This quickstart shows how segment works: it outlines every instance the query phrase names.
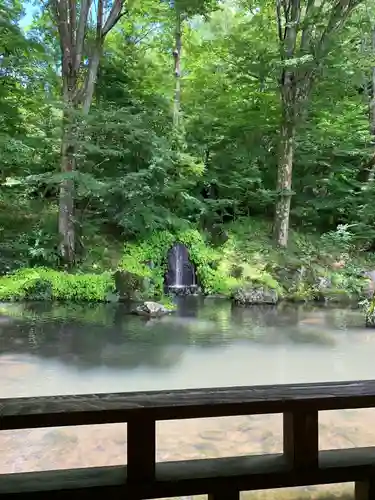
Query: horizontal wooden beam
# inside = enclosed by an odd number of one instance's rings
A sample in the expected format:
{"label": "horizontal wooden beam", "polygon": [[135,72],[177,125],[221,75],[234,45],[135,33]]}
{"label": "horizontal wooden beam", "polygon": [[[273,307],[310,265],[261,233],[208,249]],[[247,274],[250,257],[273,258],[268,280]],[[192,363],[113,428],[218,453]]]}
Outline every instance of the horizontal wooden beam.
{"label": "horizontal wooden beam", "polygon": [[92,499],[94,495],[103,495],[114,500],[122,500],[127,497],[141,499],[195,495],[209,493],[213,499],[221,491],[230,492],[323,484],[366,481],[372,475],[375,464],[375,447],[325,451],[319,452],[319,467],[310,470],[306,469],[302,474],[291,468],[285,457],[281,454],[165,463],[156,464],[155,481],[127,481],[126,467],[107,467],[0,475],[0,500],[79,500]]}
{"label": "horizontal wooden beam", "polygon": [[208,500],[240,500],[240,492],[233,490],[223,489],[217,492],[208,494]]}
{"label": "horizontal wooden beam", "polygon": [[17,429],[42,427],[98,424],[124,422],[141,413],[153,420],[163,420],[254,414],[281,413],[290,412],[300,408],[307,410],[327,410],[375,407],[375,380],[367,381],[263,386],[202,389],[193,389],[173,391],[80,395],[9,399],[0,399],[0,429]]}

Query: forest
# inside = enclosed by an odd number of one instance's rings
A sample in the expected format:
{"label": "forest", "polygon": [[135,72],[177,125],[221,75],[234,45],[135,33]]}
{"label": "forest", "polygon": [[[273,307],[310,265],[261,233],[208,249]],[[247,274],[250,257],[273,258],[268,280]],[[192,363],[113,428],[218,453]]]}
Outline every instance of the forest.
{"label": "forest", "polygon": [[57,0],[29,3],[18,0],[0,0],[0,299],[49,298],[83,300],[105,300],[116,293],[112,275],[119,268],[148,281],[147,295],[161,296],[166,253],[175,240],[187,245],[205,293],[231,295],[234,289],[246,284],[267,286],[294,300],[315,299],[322,294],[317,283],[328,277],[332,298],[360,296],[364,288],[362,273],[375,268],[375,5],[365,0]]}

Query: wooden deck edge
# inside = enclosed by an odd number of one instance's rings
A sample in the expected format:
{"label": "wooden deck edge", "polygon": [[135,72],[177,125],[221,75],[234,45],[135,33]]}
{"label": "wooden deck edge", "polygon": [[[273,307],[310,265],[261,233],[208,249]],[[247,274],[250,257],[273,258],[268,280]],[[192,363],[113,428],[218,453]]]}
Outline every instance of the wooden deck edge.
{"label": "wooden deck edge", "polygon": [[108,394],[96,394],[0,399],[0,425],[2,430],[99,424],[124,422],[141,416],[156,420],[165,420],[259,414],[291,412],[301,408],[305,410],[312,409],[319,411],[342,409],[375,407],[375,379],[364,381],[336,382],[304,384],[196,389]]}
{"label": "wooden deck edge", "polygon": [[105,495],[112,499],[123,499],[128,494],[139,498],[158,498],[172,496],[202,494],[223,487],[239,491],[247,491],[251,490],[357,481],[366,479],[373,473],[375,465],[375,447],[338,450],[320,451],[319,456],[319,467],[300,473],[292,470],[282,454],[212,459],[158,463],[156,467],[156,480],[151,482],[126,482],[126,466],[120,466],[8,474],[0,476],[0,500],[38,499],[42,500],[67,499],[71,500],[91,498],[95,494]]}

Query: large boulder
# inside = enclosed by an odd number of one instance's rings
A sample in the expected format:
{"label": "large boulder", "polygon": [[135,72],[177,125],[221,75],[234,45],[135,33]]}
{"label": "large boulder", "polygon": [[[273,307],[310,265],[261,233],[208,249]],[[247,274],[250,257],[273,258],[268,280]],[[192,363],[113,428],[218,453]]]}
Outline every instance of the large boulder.
{"label": "large boulder", "polygon": [[162,304],[155,302],[148,301],[136,307],[133,313],[140,316],[144,316],[150,318],[155,318],[164,316],[173,312],[173,310],[162,305]]}
{"label": "large boulder", "polygon": [[268,304],[273,305],[277,304],[279,299],[277,291],[268,287],[262,286],[247,285],[239,288],[236,290],[233,296],[234,302],[239,305],[247,306],[252,305]]}

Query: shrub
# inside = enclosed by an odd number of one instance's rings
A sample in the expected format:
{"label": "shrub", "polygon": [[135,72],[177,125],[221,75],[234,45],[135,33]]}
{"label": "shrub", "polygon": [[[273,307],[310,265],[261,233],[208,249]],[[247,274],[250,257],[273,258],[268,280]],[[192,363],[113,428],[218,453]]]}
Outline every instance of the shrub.
{"label": "shrub", "polygon": [[84,301],[94,302],[107,301],[110,294],[115,291],[114,282],[110,274],[106,273],[100,274],[72,274],[65,272],[57,271],[46,268],[28,268],[19,270],[12,274],[0,278],[0,300],[10,300],[14,301],[29,300]]}
{"label": "shrub", "polygon": [[206,242],[202,234],[197,230],[193,229],[174,233],[167,231],[163,231],[152,234],[150,238],[139,243],[126,244],[124,248],[124,254],[120,264],[120,268],[150,281],[150,285],[148,291],[149,295],[159,296],[163,295],[164,278],[167,268],[167,253],[174,243],[183,243],[189,250],[190,259],[196,267],[197,277],[204,290],[210,293],[216,288],[217,276],[217,271],[214,269],[219,260],[219,253]]}
{"label": "shrub", "polygon": [[[252,265],[245,261],[242,252],[236,248],[237,239],[233,234],[229,236],[225,244],[218,248],[213,247],[197,229],[191,229],[174,233],[166,231],[155,233],[148,239],[138,243],[126,244],[124,248],[124,254],[120,264],[120,268],[150,281],[150,287],[147,291],[149,295],[162,296],[165,274],[167,270],[167,257],[168,251],[174,243],[182,243],[188,248],[190,257],[196,268],[197,278],[205,293],[210,294],[222,294],[230,296],[234,289],[238,288],[242,283],[251,281],[275,289],[281,292],[281,288],[277,281],[265,269],[265,264],[257,261],[257,256],[253,258]],[[237,276],[235,269],[239,267],[241,270]]]}

